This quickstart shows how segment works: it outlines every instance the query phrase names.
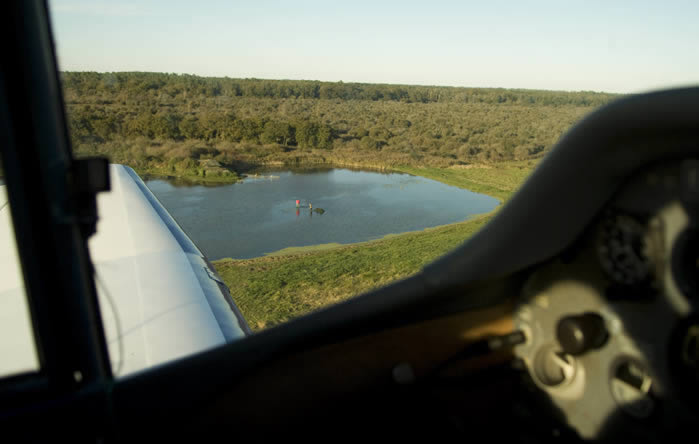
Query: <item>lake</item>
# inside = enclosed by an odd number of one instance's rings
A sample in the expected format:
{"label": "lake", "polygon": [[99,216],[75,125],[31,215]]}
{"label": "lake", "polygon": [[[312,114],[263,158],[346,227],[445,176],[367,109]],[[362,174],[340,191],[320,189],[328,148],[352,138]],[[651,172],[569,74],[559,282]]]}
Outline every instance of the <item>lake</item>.
{"label": "lake", "polygon": [[[253,258],[285,248],[331,243],[351,243],[377,239],[389,234],[417,230],[462,221],[473,215],[491,211],[499,202],[494,198],[427,179],[399,173],[382,173],[342,169],[259,172],[262,177],[248,177],[241,183],[213,187],[205,186],[183,186],[164,180],[147,180],[146,184],[185,231],[209,259],[214,260],[226,257],[237,258]],[[309,211],[308,204],[326,211],[322,214]],[[301,207],[297,209],[295,202],[298,198]]]}

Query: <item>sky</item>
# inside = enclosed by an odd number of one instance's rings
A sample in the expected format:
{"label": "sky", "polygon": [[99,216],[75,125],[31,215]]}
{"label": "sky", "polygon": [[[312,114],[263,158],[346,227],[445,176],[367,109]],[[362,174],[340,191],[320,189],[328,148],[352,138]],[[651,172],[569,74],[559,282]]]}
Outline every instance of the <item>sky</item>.
{"label": "sky", "polygon": [[61,71],[150,71],[238,78],[295,79],[352,82],[514,88],[631,93],[676,86],[699,85],[699,1],[651,0],[624,1],[608,0],[534,1],[494,0],[364,1],[286,1],[260,0],[250,1],[108,0],[48,0]]}

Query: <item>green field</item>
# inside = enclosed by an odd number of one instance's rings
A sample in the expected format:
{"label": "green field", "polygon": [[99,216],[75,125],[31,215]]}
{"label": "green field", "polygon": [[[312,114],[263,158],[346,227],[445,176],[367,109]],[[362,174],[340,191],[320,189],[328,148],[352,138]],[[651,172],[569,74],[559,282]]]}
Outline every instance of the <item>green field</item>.
{"label": "green field", "polygon": [[[380,240],[348,245],[328,244],[311,247],[285,249],[264,257],[245,260],[222,259],[213,263],[228,286],[234,299],[253,330],[267,328],[326,306],[352,297],[418,272],[423,266],[457,246],[477,231],[490,220],[494,212],[477,216],[464,222],[408,233],[388,236]],[[404,167],[395,169],[491,195],[503,201],[507,200],[533,169],[535,163],[526,161],[478,167],[445,169],[429,168],[424,169]]]}
{"label": "green field", "polygon": [[503,202],[510,198],[538,163],[538,160],[530,160],[526,161],[517,161],[501,162],[488,165],[483,164],[479,165],[453,166],[449,168],[437,168],[433,167],[423,168],[403,166],[394,169],[402,172],[431,179],[479,193],[486,194],[496,198]]}

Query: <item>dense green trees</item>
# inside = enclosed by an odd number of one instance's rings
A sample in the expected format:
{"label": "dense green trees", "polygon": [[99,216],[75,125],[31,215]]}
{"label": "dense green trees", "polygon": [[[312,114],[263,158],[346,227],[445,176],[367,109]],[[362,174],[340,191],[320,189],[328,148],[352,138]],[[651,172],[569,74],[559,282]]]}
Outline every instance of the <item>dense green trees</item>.
{"label": "dense green trees", "polygon": [[260,142],[267,144],[275,143],[281,145],[296,145],[296,128],[288,123],[287,122],[283,122],[271,120],[266,122],[260,138]]}
{"label": "dense green trees", "polygon": [[612,99],[614,95],[588,92],[566,92],[339,83],[303,81],[209,78],[186,75],[147,73],[107,73],[70,72],[62,74],[71,135],[78,153],[102,153],[126,163],[136,162],[130,156],[139,156],[140,162],[156,163],[164,168],[185,167],[186,159],[197,161],[201,158],[196,149],[204,147],[217,149],[216,160],[234,168],[240,163],[319,161],[382,165],[402,164],[447,166],[457,164],[531,158],[543,155],[569,126],[592,109]]}
{"label": "dense green trees", "polygon": [[296,141],[299,147],[304,148],[317,148],[328,149],[332,147],[333,131],[330,126],[307,121],[301,121],[298,125],[295,132],[296,136]]}
{"label": "dense green trees", "polygon": [[134,72],[114,73],[68,72],[63,74],[64,87],[77,97],[122,94],[135,94],[147,97],[161,97],[195,99],[199,97],[246,97],[283,99],[290,98],[384,101],[397,101],[411,103],[510,103],[552,105],[598,106],[607,102],[613,95],[604,93],[545,91],[487,88],[473,88],[371,84],[309,81],[209,78],[187,75]]}

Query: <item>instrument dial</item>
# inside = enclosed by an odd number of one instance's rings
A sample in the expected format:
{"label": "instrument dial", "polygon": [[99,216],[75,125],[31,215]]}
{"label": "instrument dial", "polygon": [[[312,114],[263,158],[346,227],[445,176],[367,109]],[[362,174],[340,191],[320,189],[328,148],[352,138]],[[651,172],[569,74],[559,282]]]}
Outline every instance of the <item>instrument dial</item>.
{"label": "instrument dial", "polygon": [[636,285],[644,282],[650,277],[651,265],[648,255],[648,245],[645,227],[633,217],[622,214],[612,214],[603,222],[597,249],[600,263],[603,269],[610,279],[618,284],[627,285]]}

